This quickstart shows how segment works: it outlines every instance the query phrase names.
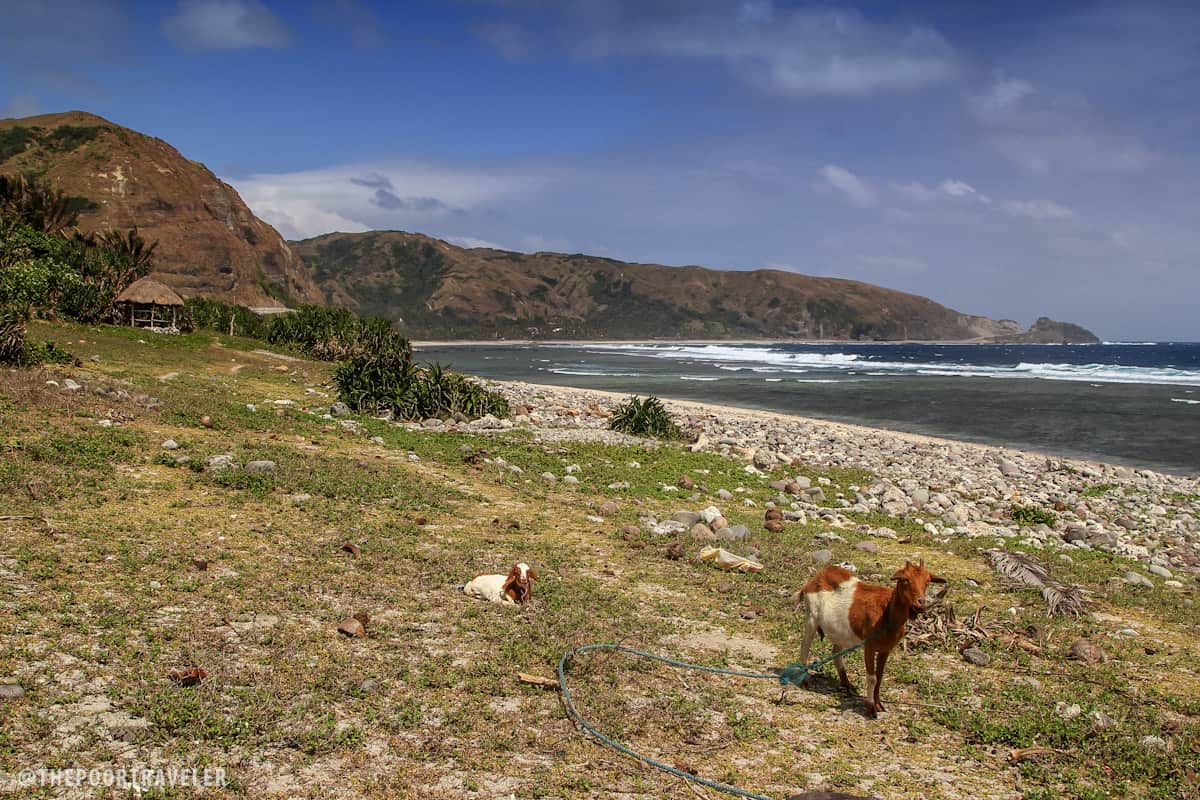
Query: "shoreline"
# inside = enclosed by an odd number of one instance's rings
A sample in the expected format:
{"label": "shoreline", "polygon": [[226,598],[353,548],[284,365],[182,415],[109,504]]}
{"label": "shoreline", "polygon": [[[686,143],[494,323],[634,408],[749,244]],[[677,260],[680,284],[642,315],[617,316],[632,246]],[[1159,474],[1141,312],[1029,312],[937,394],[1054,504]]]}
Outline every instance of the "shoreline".
{"label": "shoreline", "polygon": [[[708,452],[743,464],[747,485],[766,481],[781,494],[775,502],[818,515],[829,513],[835,527],[855,527],[841,512],[911,519],[934,537],[964,536],[999,543],[1007,538],[1038,551],[1098,550],[1141,562],[1175,588],[1184,588],[1174,574],[1200,575],[1200,474],[1174,474],[1089,459],[1056,456],[1034,451],[698,401],[662,398],[664,406],[693,442],[686,446],[694,452]],[[486,418],[448,429],[485,433],[507,429],[528,430],[541,442],[588,441],[609,445],[658,447],[658,442],[610,430],[611,407],[628,396],[618,392],[514,381],[488,381],[486,385],[505,396],[514,412],[511,419]],[[784,488],[810,475],[833,469],[849,470],[863,477],[832,498],[815,483],[803,483],[798,495],[784,496]],[[439,419],[407,424],[414,429],[446,429]],[[678,491],[664,483],[663,492]]]}
{"label": "shoreline", "polygon": [[[852,422],[845,422],[784,412],[657,395],[669,411],[677,410],[685,415],[699,413],[721,418],[741,419],[757,422],[798,423],[847,435],[863,435],[894,438],[908,443],[973,449],[993,456],[1016,455],[1081,465],[1094,469],[1119,469],[1153,473],[1168,477],[1195,481],[1200,488],[1200,472],[1170,472],[1150,467],[1127,464],[1096,458],[1065,456],[1034,449],[986,443]],[[543,384],[517,380],[485,379],[489,385],[514,387],[523,392],[531,390],[550,394],[573,394],[585,402],[600,398],[614,402],[624,401],[631,395],[626,392],[553,384]]]}

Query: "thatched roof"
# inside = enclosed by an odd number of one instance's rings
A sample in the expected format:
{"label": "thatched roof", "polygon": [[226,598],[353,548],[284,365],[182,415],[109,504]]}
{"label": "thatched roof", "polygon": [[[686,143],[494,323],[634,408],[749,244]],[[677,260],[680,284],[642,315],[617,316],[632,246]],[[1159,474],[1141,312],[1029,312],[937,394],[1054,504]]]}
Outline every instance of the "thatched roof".
{"label": "thatched roof", "polygon": [[117,296],[116,302],[131,302],[141,304],[151,304],[169,306],[182,306],[184,302],[177,293],[167,286],[150,278],[141,278],[130,285]]}

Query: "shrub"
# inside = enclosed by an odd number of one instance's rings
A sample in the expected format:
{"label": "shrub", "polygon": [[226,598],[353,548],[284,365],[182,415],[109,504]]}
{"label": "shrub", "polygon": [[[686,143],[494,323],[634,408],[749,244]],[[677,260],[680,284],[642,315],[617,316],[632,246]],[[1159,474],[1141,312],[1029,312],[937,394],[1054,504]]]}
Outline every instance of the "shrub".
{"label": "shrub", "polygon": [[633,396],[615,410],[610,422],[611,430],[639,436],[652,436],[657,438],[674,440],[683,438],[683,431],[674,423],[658,398],[651,396],[643,400],[637,396]]}
{"label": "shrub", "polygon": [[413,364],[410,345],[406,339],[393,333],[387,337],[374,342],[374,347],[363,346],[337,366],[334,377],[340,399],[353,409],[368,412],[391,411],[397,418],[413,420],[434,417],[444,418],[458,412],[470,418],[476,418],[489,414],[504,418],[509,412],[507,401],[500,395],[486,389],[469,377],[445,370],[440,364],[432,364],[425,368],[418,368]]}
{"label": "shrub", "polygon": [[1044,524],[1050,526],[1054,524],[1056,520],[1055,515],[1051,511],[1035,506],[1014,506],[1011,511],[1011,515],[1014,521],[1024,526],[1035,526],[1040,524]]}

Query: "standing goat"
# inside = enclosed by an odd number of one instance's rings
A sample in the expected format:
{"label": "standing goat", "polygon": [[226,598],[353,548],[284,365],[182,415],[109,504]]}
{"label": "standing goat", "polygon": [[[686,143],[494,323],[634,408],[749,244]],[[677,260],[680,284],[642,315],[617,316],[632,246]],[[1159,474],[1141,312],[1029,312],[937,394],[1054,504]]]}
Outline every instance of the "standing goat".
{"label": "standing goat", "polygon": [[[921,560],[916,566],[908,562],[891,577],[897,584],[892,588],[866,583],[844,568],[827,565],[807,582],[795,598],[804,600],[807,617],[800,658],[803,663],[809,663],[809,654],[814,635],[819,633],[830,641],[836,652],[866,641],[863,648],[867,680],[865,699],[867,712],[872,716],[884,710],[879,695],[885,664],[891,651],[906,632],[906,624],[924,611],[926,591],[930,583],[945,583],[944,579],[931,573]],[[854,688],[848,679],[843,659],[838,657],[835,664],[842,686],[853,693]]]}

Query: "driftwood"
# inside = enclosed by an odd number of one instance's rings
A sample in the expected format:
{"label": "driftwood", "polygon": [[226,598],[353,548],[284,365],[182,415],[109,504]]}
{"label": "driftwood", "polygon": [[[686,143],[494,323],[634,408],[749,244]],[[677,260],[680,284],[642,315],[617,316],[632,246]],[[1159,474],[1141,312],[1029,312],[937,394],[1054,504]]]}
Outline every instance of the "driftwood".
{"label": "driftwood", "polygon": [[974,646],[985,640],[993,639],[993,635],[983,621],[983,607],[977,610],[970,616],[964,619],[958,619],[954,606],[947,603],[930,604],[922,615],[909,623],[906,636],[902,643],[906,649],[910,646],[932,646],[940,648]]}
{"label": "driftwood", "polygon": [[1068,751],[1045,747],[1031,747],[1027,748],[1021,748],[1010,751],[1008,758],[1009,763],[1015,765],[1027,760],[1031,760],[1039,756],[1050,755],[1058,755],[1067,754]]}
{"label": "driftwood", "polygon": [[518,673],[517,678],[519,682],[550,689],[558,690],[560,686],[558,681],[554,679],[526,673]]}

